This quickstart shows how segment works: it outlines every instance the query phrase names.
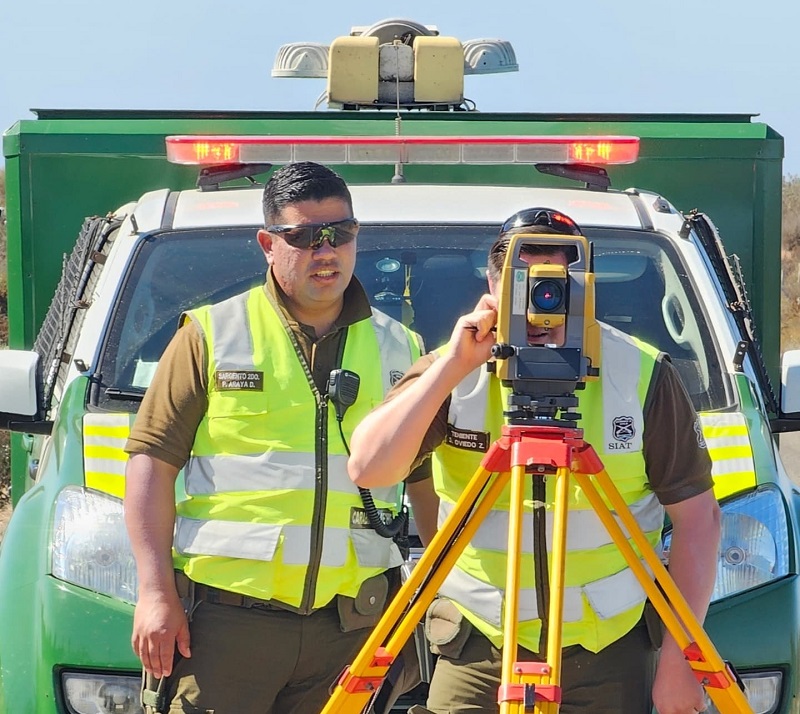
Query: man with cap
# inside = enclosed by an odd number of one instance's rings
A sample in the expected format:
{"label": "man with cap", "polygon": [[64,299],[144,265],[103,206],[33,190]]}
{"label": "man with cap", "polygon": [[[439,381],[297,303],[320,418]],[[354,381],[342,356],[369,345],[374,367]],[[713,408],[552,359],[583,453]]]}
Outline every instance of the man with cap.
{"label": "man with cap", "polygon": [[[653,546],[659,543],[666,511],[672,524],[669,572],[699,621],[704,618],[713,587],[721,516],[712,488],[711,463],[692,403],[667,355],[601,322],[601,376],[580,392],[580,421],[586,442],[597,446],[597,453]],[[499,278],[513,234],[581,234],[571,218],[548,208],[523,210],[508,220],[488,256],[489,291],[471,313],[458,319],[447,347],[421,358],[354,432],[349,472],[355,483],[364,487],[386,486],[401,480],[416,466],[431,457],[435,486],[441,502],[440,520],[447,516],[484,456],[448,437],[455,429],[481,431],[488,445],[499,437],[504,418],[501,409],[500,382],[486,369],[494,339]],[[668,633],[664,635],[644,592],[575,484],[571,488],[568,528],[580,537],[570,539],[567,549],[561,685],[563,714],[604,711],[631,714],[650,712],[653,703],[660,714],[691,714],[705,709],[704,694],[676,643]],[[438,659],[426,706],[437,714],[497,710],[503,647],[502,617],[506,566],[507,487],[449,574],[428,613],[427,624]],[[523,537],[518,660],[544,661],[547,623],[534,577],[536,562],[548,559],[546,539]],[[644,426],[623,453],[603,449],[605,424],[619,415],[613,407],[624,403],[635,424]],[[571,257],[556,241],[541,246],[523,243],[520,257],[529,264],[551,263],[568,268]],[[565,338],[562,329],[529,328],[529,344],[558,346]]]}

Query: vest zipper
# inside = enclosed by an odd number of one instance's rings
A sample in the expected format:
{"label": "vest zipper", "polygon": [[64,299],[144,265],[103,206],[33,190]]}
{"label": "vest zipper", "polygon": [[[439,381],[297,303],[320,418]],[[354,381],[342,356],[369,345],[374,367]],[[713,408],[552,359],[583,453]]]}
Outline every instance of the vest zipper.
{"label": "vest zipper", "polygon": [[317,399],[315,453],[315,485],[314,508],[312,520],[309,560],[303,591],[303,599],[300,606],[301,614],[308,614],[313,610],[316,587],[321,561],[325,527],[325,516],[327,503],[328,463],[328,406],[326,398],[318,394]]}

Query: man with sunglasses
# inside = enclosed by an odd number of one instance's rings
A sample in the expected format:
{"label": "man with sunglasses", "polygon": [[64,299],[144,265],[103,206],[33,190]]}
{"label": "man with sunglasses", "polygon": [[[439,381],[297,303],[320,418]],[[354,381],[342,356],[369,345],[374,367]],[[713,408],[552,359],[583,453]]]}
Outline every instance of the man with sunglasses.
{"label": "man with sunglasses", "polygon": [[[719,508],[713,494],[710,461],[696,413],[675,369],[662,353],[601,323],[601,376],[580,392],[580,413],[592,416],[578,422],[652,545],[659,543],[666,509],[673,526],[670,554],[670,573],[700,622],[704,618],[713,587],[720,530]],[[495,296],[510,240],[513,233],[581,235],[574,221],[556,211],[538,208],[520,212],[505,222],[499,238],[490,249],[488,271],[490,294],[483,297],[474,311],[458,320],[447,348],[421,358],[381,404],[354,432],[349,473],[358,486],[369,487],[391,484],[432,454],[435,487],[441,499],[441,514],[446,516],[472,477],[489,445],[499,437],[504,415],[490,406],[504,404],[499,383],[487,370],[497,317]],[[705,709],[703,692],[671,635],[661,638],[661,627],[642,589],[578,487],[571,484],[562,633],[562,714],[605,712],[649,714],[654,703],[659,714],[691,714]],[[427,705],[436,714],[496,710],[502,660],[507,512],[502,495],[450,572],[428,613],[426,625],[434,650],[439,654]],[[538,580],[548,580],[539,564],[548,562],[547,538],[532,538],[531,527],[524,528],[517,659],[543,661],[547,624],[537,613],[546,612],[547,599]],[[572,257],[555,239],[552,245],[523,244],[519,257],[529,264],[555,264],[568,268]],[[528,344],[560,346],[564,339],[563,329],[528,328]],[[623,452],[604,448],[622,418],[626,419]],[[545,495],[531,499],[543,504]]]}
{"label": "man with sunglasses", "polygon": [[[311,713],[323,708],[330,687],[378,620],[403,560],[394,541],[372,527],[359,492],[346,475],[347,442],[355,425],[388,390],[392,377],[407,370],[422,349],[416,334],[371,308],[364,290],[354,277],[358,228],[348,187],[338,175],[317,163],[301,162],[276,170],[263,190],[265,226],[256,236],[268,263],[266,284],[222,302],[190,310],[164,354],[139,411],[129,439],[125,514],[140,578],[131,644],[146,670],[143,700],[148,712],[213,711],[218,714]],[[346,412],[330,402],[329,381],[343,369],[360,377],[358,392]],[[407,486],[424,536],[426,507],[436,502],[429,480],[423,472]],[[397,509],[398,489],[378,488],[370,493],[379,517],[391,517]],[[175,479],[183,467],[186,498],[175,503]]]}

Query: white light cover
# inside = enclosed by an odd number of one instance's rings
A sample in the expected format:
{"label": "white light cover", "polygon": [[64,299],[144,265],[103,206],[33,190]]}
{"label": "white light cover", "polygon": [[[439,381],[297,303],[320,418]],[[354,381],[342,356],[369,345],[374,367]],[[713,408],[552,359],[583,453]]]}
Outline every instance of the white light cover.
{"label": "white light cover", "polygon": [[[744,591],[788,574],[789,570],[789,533],[782,495],[777,488],[766,487],[731,499],[721,504],[722,514],[721,539],[717,562],[717,575],[711,598],[712,602]],[[664,536],[664,551],[668,557],[672,535],[671,531]]]}
{"label": "white light cover", "polygon": [[766,525],[749,515],[741,513],[723,514],[719,557],[717,564],[717,576],[713,600],[725,594],[745,590],[773,579],[777,555],[777,549],[775,540]]}
{"label": "white light cover", "polygon": [[770,488],[751,492],[722,504],[722,533],[717,565],[717,577],[712,595],[712,601],[752,588],[782,576],[788,572],[788,536],[786,518],[780,493],[777,489]]}
{"label": "white light cover", "polygon": [[138,581],[134,559],[124,522],[122,502],[118,499],[71,485],[60,492],[56,503],[52,545],[52,573],[55,577],[87,589],[131,603],[135,603],[138,586]]}
{"label": "white light cover", "polygon": [[[782,674],[778,672],[770,672],[768,673],[757,673],[740,675],[745,686],[745,694],[754,714],[771,714],[776,711],[781,691]],[[706,693],[706,714],[720,714],[719,709],[714,705]]]}
{"label": "white light cover", "polygon": [[140,677],[81,673],[63,673],[64,694],[71,711],[81,714],[114,714],[121,712],[128,714],[143,714],[139,704],[141,683]]}
{"label": "white light cover", "polygon": [[306,42],[307,43],[289,43],[280,47],[274,63],[271,75],[277,78],[326,78],[328,74],[328,65],[329,47],[323,44]]}
{"label": "white light cover", "polygon": [[519,70],[514,51],[512,46],[508,41],[497,39],[474,39],[463,43],[465,59],[464,75],[471,75],[497,73],[514,72]]}

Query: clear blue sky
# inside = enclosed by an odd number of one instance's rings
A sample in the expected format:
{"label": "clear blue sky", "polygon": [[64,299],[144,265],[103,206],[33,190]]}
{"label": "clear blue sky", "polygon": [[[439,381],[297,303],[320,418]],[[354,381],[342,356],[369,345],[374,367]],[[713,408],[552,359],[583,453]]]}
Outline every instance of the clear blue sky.
{"label": "clear blue sky", "polygon": [[370,25],[384,18],[402,17],[433,26],[462,41],[493,36],[512,42],[520,68],[519,73],[466,77],[465,93],[482,111],[585,112],[692,112],[756,114],[786,138],[784,174],[800,174],[800,53],[797,49],[800,7],[796,0],[676,0],[669,2],[618,0],[507,0],[499,2],[409,0],[395,4],[371,0],[274,2],[193,0],[139,0],[125,3],[108,0],[4,0],[0,20],[0,131],[22,118],[31,118],[29,108],[207,109],[256,110],[311,109],[325,86],[324,80],[274,79],[269,75],[278,46],[292,41],[314,41],[326,44],[355,25]]}

